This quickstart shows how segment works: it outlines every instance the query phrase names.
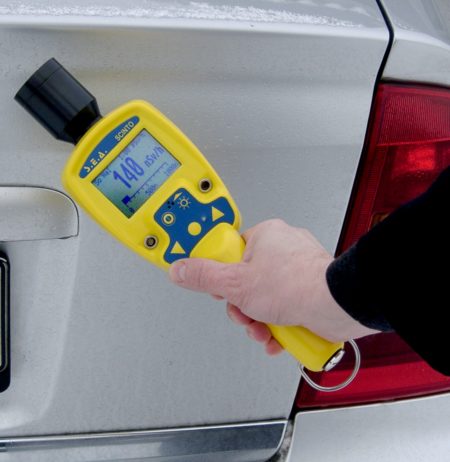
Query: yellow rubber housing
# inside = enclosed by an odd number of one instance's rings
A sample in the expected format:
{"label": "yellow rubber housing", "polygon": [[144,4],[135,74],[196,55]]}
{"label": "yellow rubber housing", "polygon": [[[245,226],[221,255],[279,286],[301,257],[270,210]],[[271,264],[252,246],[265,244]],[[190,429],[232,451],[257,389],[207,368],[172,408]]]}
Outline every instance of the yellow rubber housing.
{"label": "yellow rubber housing", "polygon": [[303,327],[299,326],[280,326],[269,324],[268,326],[274,338],[294,357],[303,365],[308,369],[315,372],[319,372],[323,370],[331,358],[344,347],[343,342],[337,343],[332,343],[320,337]]}
{"label": "yellow rubber housing", "polygon": [[[185,187],[199,202],[207,204],[220,197],[226,197],[234,213],[234,222],[230,227],[236,230],[240,228],[240,215],[236,205],[222,180],[198,149],[175,125],[154,107],[145,101],[135,100],[127,103],[107,115],[94,125],[79,141],[67,163],[62,175],[62,183],[71,196],[95,221],[132,250],[159,267],[166,269],[170,266],[164,259],[164,253],[170,244],[170,237],[162,227],[152,218],[158,209],[175,190]],[[143,129],[147,130],[181,165],[130,218],[126,217],[113,203],[91,183],[127,146]],[[81,177],[80,173],[94,147],[124,121],[134,118],[140,119],[133,127],[131,132],[120,141],[99,163],[89,167],[91,169],[85,177]],[[212,189],[206,192],[200,190],[199,183],[203,178],[208,178],[212,184]],[[150,250],[145,244],[148,235],[157,236],[158,245]],[[95,163],[101,155],[96,157]]]}
{"label": "yellow rubber housing", "polygon": [[[208,258],[227,263],[240,262],[246,245],[238,232],[240,225],[240,215],[235,203],[221,179],[197,148],[174,124],[149,103],[139,100],[135,100],[123,105],[100,120],[84,135],[75,148],[63,172],[62,181],[65,188],[71,196],[95,221],[132,250],[159,267],[167,270],[169,266],[163,257],[170,244],[170,236],[152,218],[163,202],[179,188],[185,188],[200,202],[207,204],[221,197],[226,197],[234,213],[234,220],[232,224],[220,223],[201,239],[190,253],[191,257]],[[144,128],[179,161],[180,166],[131,217],[127,217],[104,195],[91,183],[126,147]],[[310,371],[321,371],[332,356],[343,347],[342,343],[330,343],[302,327],[269,325],[272,334],[285,349]],[[96,147],[101,146],[101,141],[127,120],[137,120],[129,134],[120,139],[110,152],[95,152]],[[213,187],[206,192],[199,189],[200,181],[207,177],[212,183]],[[158,245],[151,249],[145,245],[146,239],[149,235],[156,237]],[[189,232],[194,235],[198,232],[193,222]],[[86,165],[93,154],[94,158]],[[85,169],[84,175],[79,174]]]}
{"label": "yellow rubber housing", "polygon": [[238,231],[226,223],[221,223],[211,230],[194,248],[191,253],[191,257],[200,258],[207,258],[227,263],[236,263],[241,261],[245,247],[245,243]]}

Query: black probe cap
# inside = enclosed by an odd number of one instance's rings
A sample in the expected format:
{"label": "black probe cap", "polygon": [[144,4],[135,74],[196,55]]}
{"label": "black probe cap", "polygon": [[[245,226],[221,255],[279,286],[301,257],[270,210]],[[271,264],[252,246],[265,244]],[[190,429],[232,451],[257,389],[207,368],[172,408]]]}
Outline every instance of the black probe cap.
{"label": "black probe cap", "polygon": [[75,144],[101,116],[95,97],[85,88],[60,64],[53,57],[39,68],[27,81],[15,95],[15,100],[20,104],[57,139]]}

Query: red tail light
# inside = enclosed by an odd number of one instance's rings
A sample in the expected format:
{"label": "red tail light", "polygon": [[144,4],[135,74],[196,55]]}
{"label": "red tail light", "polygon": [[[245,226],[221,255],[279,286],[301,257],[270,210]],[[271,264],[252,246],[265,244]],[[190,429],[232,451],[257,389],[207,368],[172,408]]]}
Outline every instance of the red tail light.
{"label": "red tail light", "polygon": [[[370,122],[366,144],[337,253],[346,249],[373,226],[396,208],[424,191],[450,162],[450,89],[399,84],[380,84],[377,91]],[[302,382],[296,404],[301,408],[352,404],[395,399],[441,392],[450,390],[450,379],[434,371],[395,334],[380,334],[358,340],[362,355],[362,368],[353,383],[343,390],[333,393],[316,392]],[[353,359],[350,353],[339,367],[327,373],[315,374],[313,378],[322,385],[329,386],[341,382],[350,372],[353,366]]]}

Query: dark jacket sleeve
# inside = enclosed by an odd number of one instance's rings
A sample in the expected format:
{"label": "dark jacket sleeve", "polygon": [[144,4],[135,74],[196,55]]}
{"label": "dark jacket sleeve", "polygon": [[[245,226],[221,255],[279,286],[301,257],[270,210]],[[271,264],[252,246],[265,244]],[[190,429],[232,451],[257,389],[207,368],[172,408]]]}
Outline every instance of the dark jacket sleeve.
{"label": "dark jacket sleeve", "polygon": [[369,327],[381,330],[394,330],[426,361],[434,368],[444,374],[450,375],[450,355],[447,350],[450,327],[448,320],[450,308],[450,166],[439,177],[427,191],[416,199],[399,208],[365,235],[353,246],[334,261],[327,270],[327,282],[333,297],[352,317]]}

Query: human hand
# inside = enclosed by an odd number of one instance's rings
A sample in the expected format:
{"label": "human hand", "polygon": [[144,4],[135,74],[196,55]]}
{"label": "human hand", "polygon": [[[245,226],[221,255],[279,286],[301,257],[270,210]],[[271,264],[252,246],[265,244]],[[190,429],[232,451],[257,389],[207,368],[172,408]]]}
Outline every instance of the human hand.
{"label": "human hand", "polygon": [[267,354],[276,354],[283,349],[272,336],[266,323],[281,325],[301,325],[331,342],[337,342],[372,334],[378,332],[365,327],[348,315],[334,300],[328,288],[325,276],[326,270],[333,259],[308,230],[291,227],[281,220],[270,220],[261,223],[243,233],[246,246],[242,261],[235,264],[220,263],[212,260],[192,258],[177,261],[171,266],[169,273],[171,280],[182,287],[197,291],[209,293],[218,299],[227,299],[227,314],[236,323],[245,326],[249,336],[255,340],[264,343]]}

